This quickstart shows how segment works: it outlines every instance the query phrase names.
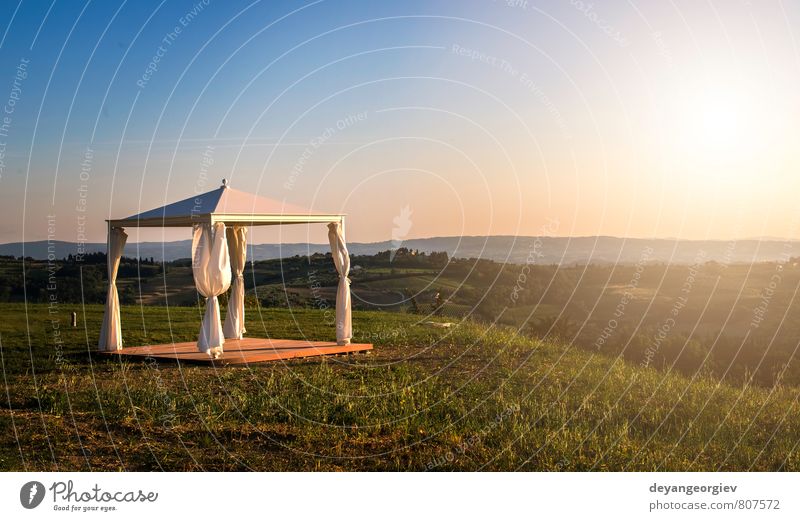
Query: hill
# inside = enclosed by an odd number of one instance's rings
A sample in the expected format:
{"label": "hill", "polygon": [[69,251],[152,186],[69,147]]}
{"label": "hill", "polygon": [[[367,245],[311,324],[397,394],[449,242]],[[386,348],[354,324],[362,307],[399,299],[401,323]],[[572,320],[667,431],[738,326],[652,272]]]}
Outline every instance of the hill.
{"label": "hill", "polygon": [[[482,326],[466,320],[449,329],[427,328],[423,317],[404,313],[355,312],[355,340],[375,343],[373,354],[224,369],[121,361],[94,351],[102,316],[101,305],[80,307],[79,328],[69,328],[67,310],[39,305],[1,304],[0,340],[7,401],[0,411],[0,470],[9,470],[518,470],[800,470],[800,410],[797,387],[756,388],[748,385],[734,387],[701,375],[683,376],[580,350],[557,340],[544,341],[521,335],[511,328]],[[123,308],[124,341],[129,345],[192,340],[196,334],[201,312],[198,308],[127,307]],[[318,309],[249,309],[249,336],[331,338],[334,330]]]}
{"label": "hill", "polygon": [[[392,257],[388,251],[372,256],[352,255],[351,286],[354,309],[437,315],[514,327],[527,335],[547,339],[556,336],[592,352],[693,375],[699,371],[735,385],[749,383],[767,387],[783,384],[800,385],[800,366],[795,355],[800,334],[800,311],[795,293],[800,285],[800,259],[795,258],[783,263],[721,264],[710,261],[686,266],[644,262],[637,265],[589,266],[520,265],[473,259],[448,259],[446,253],[425,254],[402,248]],[[106,264],[104,254],[92,254],[80,262],[72,260],[49,262],[0,258],[0,300],[33,303],[56,301],[72,309],[106,301]],[[246,299],[251,306],[318,309],[333,306],[338,279],[329,254],[251,262],[245,268]],[[122,304],[193,306],[200,302],[188,259],[165,263],[125,257],[120,264],[117,283]]]}
{"label": "hill", "polygon": [[[692,264],[700,253],[708,260],[723,263],[745,263],[775,261],[787,257],[800,255],[800,244],[794,241],[770,239],[750,239],[734,241],[699,241],[672,239],[637,239],[610,237],[465,236],[461,237],[439,237],[407,240],[402,242],[402,247],[429,253],[444,251],[452,258],[480,258],[499,262],[524,263],[534,258],[537,264],[571,265],[576,264],[636,264],[646,251],[650,261],[676,264]],[[19,257],[23,255],[37,259],[46,259],[49,253],[54,253],[56,258],[63,258],[78,251],[78,244],[62,241],[31,241],[33,242],[0,244],[0,255]],[[142,257],[170,261],[190,257],[191,241],[130,243],[126,246],[124,254],[131,257]],[[251,245],[248,253],[253,261],[329,252],[328,244],[287,243]],[[399,246],[389,241],[368,243],[349,243],[348,247],[352,255],[373,255]],[[86,253],[105,252],[106,243],[88,243],[83,246]]]}

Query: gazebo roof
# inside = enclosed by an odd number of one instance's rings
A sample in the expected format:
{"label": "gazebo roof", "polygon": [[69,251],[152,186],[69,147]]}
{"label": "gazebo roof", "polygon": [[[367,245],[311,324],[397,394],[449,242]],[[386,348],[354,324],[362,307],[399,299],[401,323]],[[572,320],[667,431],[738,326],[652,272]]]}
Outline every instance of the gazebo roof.
{"label": "gazebo roof", "polygon": [[111,226],[146,227],[182,227],[207,222],[241,223],[251,225],[322,223],[341,221],[344,214],[334,214],[315,212],[298,206],[231,188],[224,179],[223,185],[217,189],[121,219],[113,219],[108,221]]}

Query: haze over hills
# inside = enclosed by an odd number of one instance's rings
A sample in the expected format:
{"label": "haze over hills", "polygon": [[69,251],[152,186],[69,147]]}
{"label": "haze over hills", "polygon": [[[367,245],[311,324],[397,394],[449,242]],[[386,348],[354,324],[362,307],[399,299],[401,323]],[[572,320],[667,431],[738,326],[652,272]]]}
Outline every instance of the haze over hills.
{"label": "haze over hills", "polygon": [[[640,261],[688,264],[696,262],[745,263],[783,260],[800,255],[800,243],[796,241],[747,239],[738,241],[659,239],[629,239],[604,236],[588,237],[467,236],[463,237],[436,237],[403,241],[399,246],[427,252],[445,251],[453,258],[481,258],[513,263],[557,264],[614,263],[632,264]],[[172,260],[190,257],[191,240],[167,242],[144,242],[127,244],[124,255],[132,257],[152,257],[157,260]],[[79,251],[76,243],[60,241],[34,241],[36,242],[0,244],[0,255],[22,256],[24,247],[24,255],[38,259],[47,259],[49,245],[58,259]],[[248,245],[248,258],[258,260],[328,252],[330,247],[326,244],[289,243]],[[348,248],[353,255],[369,255],[394,248],[392,241],[369,243],[349,243]],[[88,243],[83,246],[86,253],[105,251],[106,243]]]}

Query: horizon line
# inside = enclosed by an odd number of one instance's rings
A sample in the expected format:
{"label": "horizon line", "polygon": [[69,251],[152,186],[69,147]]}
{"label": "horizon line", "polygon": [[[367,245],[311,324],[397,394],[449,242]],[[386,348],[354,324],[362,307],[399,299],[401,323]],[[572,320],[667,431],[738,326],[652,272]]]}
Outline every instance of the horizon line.
{"label": "horizon line", "polygon": [[[452,235],[406,238],[402,239],[398,247],[402,247],[402,244],[410,241],[427,240],[485,238],[536,238],[559,239],[606,239],[629,240],[663,241],[700,242],[800,242],[800,238],[768,237],[722,238],[707,238],[703,239],[671,237],[628,237],[612,235],[528,235],[497,234],[493,235]],[[79,244],[79,241],[74,241],[59,239],[38,239],[34,240],[20,240],[8,242],[1,242],[0,246],[46,242],[58,242],[72,244]],[[126,244],[163,244],[192,241],[189,239],[178,239],[167,241],[151,241],[129,242]],[[327,243],[301,242],[265,242],[251,245],[294,244],[315,244],[324,245]],[[370,241],[349,241],[348,244],[376,244],[386,242],[390,243],[395,239],[389,239]],[[104,244],[103,240],[85,241],[82,244]]]}

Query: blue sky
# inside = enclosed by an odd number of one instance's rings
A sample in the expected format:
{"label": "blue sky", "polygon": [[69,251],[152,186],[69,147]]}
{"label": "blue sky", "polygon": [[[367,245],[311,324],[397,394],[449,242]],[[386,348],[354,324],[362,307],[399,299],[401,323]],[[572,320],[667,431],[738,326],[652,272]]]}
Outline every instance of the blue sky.
{"label": "blue sky", "polygon": [[[320,209],[348,212],[351,241],[390,239],[394,218],[406,205],[413,210],[409,238],[439,235],[536,234],[553,219],[561,223],[556,235],[610,235],[721,238],[767,235],[797,236],[787,189],[796,187],[797,158],[783,138],[790,134],[797,107],[798,56],[792,27],[799,27],[798,6],[787,2],[727,5],[693,2],[655,3],[559,1],[317,2],[2,2],[1,6],[0,103],[18,93],[5,142],[0,201],[12,218],[0,225],[0,242],[46,238],[48,214],[57,215],[57,238],[75,241],[78,218],[85,218],[87,240],[104,240],[104,218],[125,216],[217,186],[223,176],[242,189]],[[325,239],[321,231],[291,230],[280,234],[282,240]],[[183,237],[185,231],[172,231],[143,239]],[[210,149],[214,165],[201,167]],[[90,151],[90,170],[80,173]],[[27,76],[16,77],[22,62]],[[279,237],[271,230],[261,240]]]}

